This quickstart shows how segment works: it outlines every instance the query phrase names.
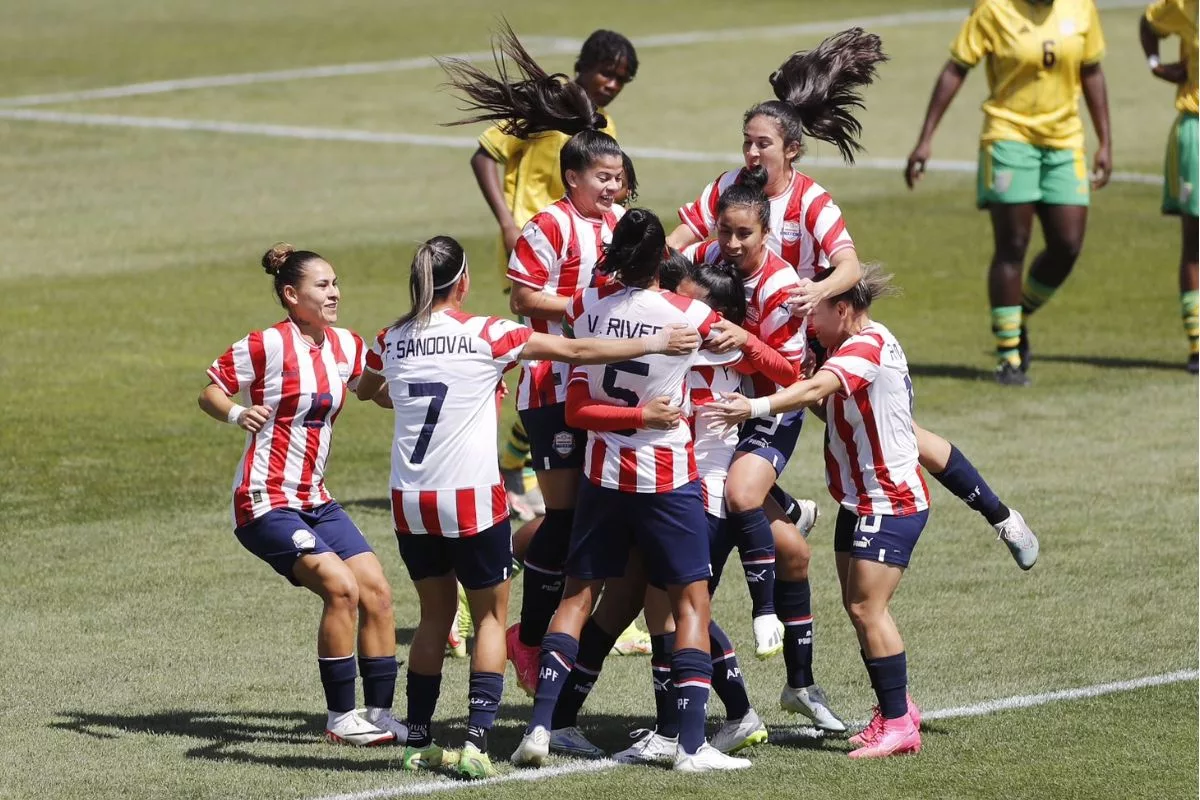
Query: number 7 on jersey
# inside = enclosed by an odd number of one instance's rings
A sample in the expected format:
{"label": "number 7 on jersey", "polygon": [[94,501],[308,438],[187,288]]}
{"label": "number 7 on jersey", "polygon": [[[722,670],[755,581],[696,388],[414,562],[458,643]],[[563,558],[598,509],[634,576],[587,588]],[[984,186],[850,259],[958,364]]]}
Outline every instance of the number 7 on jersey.
{"label": "number 7 on jersey", "polygon": [[426,454],[432,435],[437,424],[448,387],[445,383],[437,382],[408,384],[409,397],[427,397],[431,399],[422,428],[416,440],[410,460],[413,465],[422,463]]}

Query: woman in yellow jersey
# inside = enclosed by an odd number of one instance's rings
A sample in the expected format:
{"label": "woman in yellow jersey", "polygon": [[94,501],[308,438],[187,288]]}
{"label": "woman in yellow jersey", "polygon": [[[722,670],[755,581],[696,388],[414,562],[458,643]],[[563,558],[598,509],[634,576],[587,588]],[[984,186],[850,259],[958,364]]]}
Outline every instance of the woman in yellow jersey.
{"label": "woman in yellow jersey", "polygon": [[[1105,186],[1112,170],[1109,112],[1104,76],[1099,63],[1104,53],[1104,40],[1093,0],[978,0],[951,47],[951,56],[937,79],[917,144],[907,160],[905,176],[910,189],[921,176],[930,155],[934,130],[973,66],[986,60],[989,96],[982,106],[985,115],[979,159],[977,201],[980,208],[989,208],[994,232],[994,252],[989,270],[989,295],[997,358],[996,380],[1003,385],[1028,386],[1029,345],[1024,319],[1046,303],[1071,272],[1083,244],[1090,190]],[[1099,142],[1090,177],[1085,161],[1083,125],[1077,109],[1082,90]],[[1023,267],[1035,214],[1041,223],[1047,246],[1034,259],[1023,284]]]}
{"label": "woman in yellow jersey", "polygon": [[[1140,40],[1152,73],[1158,78],[1177,85],[1175,103],[1178,114],[1169,135],[1164,170],[1163,213],[1181,217],[1182,242],[1179,277],[1182,316],[1190,347],[1187,369],[1194,375],[1200,370],[1200,357],[1198,353],[1198,334],[1200,327],[1198,316],[1198,235],[1198,182],[1198,111],[1200,104],[1197,76],[1198,37],[1197,30],[1197,0],[1159,0],[1149,5],[1140,22]],[[1172,35],[1180,37],[1180,60],[1173,63],[1161,63],[1159,56],[1159,40]]]}

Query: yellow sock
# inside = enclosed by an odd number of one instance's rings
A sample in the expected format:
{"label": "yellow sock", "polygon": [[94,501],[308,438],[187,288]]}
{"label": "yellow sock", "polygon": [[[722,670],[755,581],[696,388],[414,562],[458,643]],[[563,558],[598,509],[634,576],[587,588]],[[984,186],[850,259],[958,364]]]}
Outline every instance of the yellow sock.
{"label": "yellow sock", "polygon": [[1200,291],[1192,290],[1181,293],[1181,314],[1186,334],[1189,341],[1189,354],[1198,354],[1198,336],[1200,336]]}
{"label": "yellow sock", "polygon": [[1015,367],[1019,367],[1020,361],[1018,350],[1022,317],[1022,308],[1018,306],[1007,306],[991,308],[992,328],[995,339],[996,354],[1000,363],[1006,362]]}
{"label": "yellow sock", "polygon": [[519,470],[525,467],[530,455],[530,446],[527,434],[522,423],[518,420],[512,426],[504,443],[501,448],[500,457],[500,469],[507,471]]}

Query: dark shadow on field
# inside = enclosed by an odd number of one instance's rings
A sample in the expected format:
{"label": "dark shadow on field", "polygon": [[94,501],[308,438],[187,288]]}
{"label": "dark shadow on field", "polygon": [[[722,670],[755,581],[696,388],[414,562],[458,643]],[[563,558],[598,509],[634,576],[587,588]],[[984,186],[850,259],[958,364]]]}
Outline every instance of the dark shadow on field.
{"label": "dark shadow on field", "polygon": [[1034,367],[1039,362],[1076,364],[1103,368],[1126,369],[1142,369],[1163,370],[1185,374],[1184,362],[1182,358],[1176,361],[1166,361],[1154,359],[1127,358],[1111,356],[1081,355],[1075,354],[1045,354],[1034,351],[1033,360]]}
{"label": "dark shadow on field", "polygon": [[965,365],[947,364],[923,364],[910,362],[908,366],[910,376],[918,377],[947,378],[959,380],[978,381],[984,380],[991,381],[994,377],[992,370]]}

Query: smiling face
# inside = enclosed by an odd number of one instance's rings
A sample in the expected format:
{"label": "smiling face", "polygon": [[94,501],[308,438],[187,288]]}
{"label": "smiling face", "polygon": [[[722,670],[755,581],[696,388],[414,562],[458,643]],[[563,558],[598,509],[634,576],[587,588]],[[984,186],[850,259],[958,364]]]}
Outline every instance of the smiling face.
{"label": "smiling face", "polygon": [[331,265],[322,259],[312,259],[304,264],[302,274],[296,284],[283,287],[283,298],[291,317],[300,323],[321,328],[327,327],[337,322],[340,296],[336,275]]}
{"label": "smiling face", "polygon": [[778,177],[791,169],[791,165],[800,153],[800,142],[785,143],[783,129],[777,121],[764,114],[758,114],[750,119],[745,125],[743,131],[743,153],[746,167],[751,170],[761,164],[767,171],[768,183],[774,183]]}
{"label": "smiling face", "polygon": [[588,216],[598,217],[610,211],[617,195],[623,190],[623,162],[619,155],[603,155],[594,159],[590,165],[582,171],[566,169],[565,178],[568,194],[572,202],[581,213]]}
{"label": "smiling face", "polygon": [[763,227],[759,216],[751,206],[733,206],[720,213],[717,225],[717,239],[723,258],[739,267],[743,274],[748,275],[753,274],[760,266],[766,242],[766,231]]}

